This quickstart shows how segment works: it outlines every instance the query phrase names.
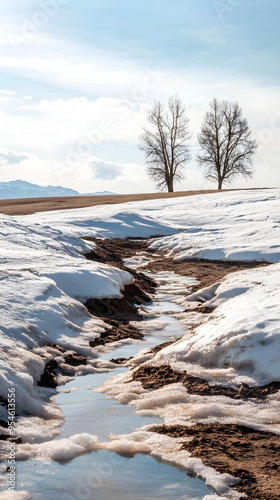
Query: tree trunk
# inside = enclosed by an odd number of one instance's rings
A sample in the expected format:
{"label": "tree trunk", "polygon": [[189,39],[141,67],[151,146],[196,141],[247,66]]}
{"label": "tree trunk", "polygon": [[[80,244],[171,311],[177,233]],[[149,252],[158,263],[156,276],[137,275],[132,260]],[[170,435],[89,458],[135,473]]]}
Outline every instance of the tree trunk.
{"label": "tree trunk", "polygon": [[218,182],[218,190],[221,190],[222,188],[222,181],[223,183],[222,179],[219,179]]}
{"label": "tree trunk", "polygon": [[167,185],[168,189],[168,192],[174,192],[173,185],[173,179],[168,182],[168,187]]}

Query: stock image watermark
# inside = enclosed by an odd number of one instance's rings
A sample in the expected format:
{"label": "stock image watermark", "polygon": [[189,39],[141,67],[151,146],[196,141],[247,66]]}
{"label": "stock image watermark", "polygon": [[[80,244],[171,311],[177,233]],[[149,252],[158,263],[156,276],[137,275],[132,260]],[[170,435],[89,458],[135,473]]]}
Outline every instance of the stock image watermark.
{"label": "stock image watermark", "polygon": [[84,138],[78,142],[76,146],[67,148],[66,157],[66,164],[72,164],[80,159],[81,155],[92,155],[95,147],[104,141],[109,134],[113,134],[118,129],[120,122],[126,120],[137,105],[145,103],[150,92],[156,91],[159,87],[169,75],[169,74],[158,66],[154,68],[147,68],[142,80],[138,85],[133,86],[129,92],[122,95],[119,100],[116,100],[113,104],[110,111],[113,117],[109,118],[103,118],[100,122],[97,127],[90,130],[84,130],[83,133]]}
{"label": "stock image watermark", "polygon": [[[7,487],[8,491],[14,491],[16,487],[16,460],[15,462],[16,454],[16,445],[14,440],[10,439],[8,442],[8,455],[6,465]],[[7,399],[8,403],[7,409],[8,419],[8,430],[10,438],[15,438],[16,414],[16,390],[14,386],[13,386],[8,389],[8,395]]]}
{"label": "stock image watermark", "polygon": [[78,500],[91,500],[98,497],[93,496],[101,489],[105,482],[111,479],[115,471],[115,467],[122,463],[125,459],[121,456],[114,453],[111,453],[107,460],[92,464],[91,468],[91,472],[87,474],[84,480],[79,480],[75,490],[75,498]]}
{"label": "stock image watermark", "polygon": [[264,128],[259,131],[258,136],[259,150],[261,151],[265,149],[265,147],[272,143],[275,138],[276,133],[280,133],[280,109],[278,108],[274,109],[268,125],[268,127]]}
{"label": "stock image watermark", "polygon": [[214,8],[220,20],[223,21],[225,20],[227,15],[233,13],[234,10],[242,4],[243,4],[245,0],[214,0],[213,3]]}
{"label": "stock image watermark", "polygon": [[41,30],[47,27],[48,23],[58,15],[60,14],[61,8],[70,3],[73,0],[40,0],[38,3],[38,8],[30,18],[23,18],[21,27],[18,32],[9,33],[8,38],[9,42],[15,52],[18,52],[19,48],[24,44],[32,40],[36,35]]}

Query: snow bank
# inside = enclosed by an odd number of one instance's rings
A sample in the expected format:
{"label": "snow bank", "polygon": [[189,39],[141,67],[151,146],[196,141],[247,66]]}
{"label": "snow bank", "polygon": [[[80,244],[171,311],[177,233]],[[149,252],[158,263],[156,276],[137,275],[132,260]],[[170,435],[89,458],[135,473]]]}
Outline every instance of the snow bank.
{"label": "snow bank", "polygon": [[[31,414],[43,418],[52,419],[56,427],[61,418],[60,412],[54,405],[45,403],[52,391],[36,386],[44,370],[45,364],[51,357],[43,346],[47,343],[54,343],[67,350],[73,350],[85,355],[92,355],[92,350],[89,346],[89,340],[95,337],[105,329],[103,323],[96,318],[91,317],[83,304],[90,297],[122,297],[121,291],[125,285],[132,282],[132,276],[128,273],[112,267],[89,261],[83,257],[83,253],[89,251],[92,247],[76,237],[65,235],[59,230],[36,223],[31,227],[7,216],[0,216],[0,286],[1,308],[0,345],[1,364],[0,373],[0,397],[7,400],[9,388],[16,387],[16,398],[17,412],[21,415]],[[0,404],[0,419],[6,420],[6,409]],[[61,363],[59,356],[56,360]]]}
{"label": "snow bank", "polygon": [[211,307],[217,307],[210,317],[195,329],[191,337],[187,336],[175,344],[161,351],[153,360],[154,364],[169,363],[175,369],[181,371],[186,369],[189,373],[223,385],[238,385],[243,382],[251,385],[261,385],[280,380],[280,321],[279,314],[280,292],[280,263],[271,266],[254,269],[231,274],[217,287],[210,289],[206,289],[190,297],[190,299],[197,299],[199,294],[201,300],[205,299],[205,305]]}

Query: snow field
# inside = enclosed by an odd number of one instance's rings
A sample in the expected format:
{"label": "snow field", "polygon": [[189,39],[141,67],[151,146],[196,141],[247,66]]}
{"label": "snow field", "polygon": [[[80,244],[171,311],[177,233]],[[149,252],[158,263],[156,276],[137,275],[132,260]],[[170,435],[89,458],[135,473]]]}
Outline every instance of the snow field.
{"label": "snow field", "polygon": [[[280,320],[279,309],[280,287],[280,249],[279,190],[233,192],[168,200],[157,200],[119,205],[35,214],[30,216],[13,218],[0,216],[0,286],[1,308],[0,347],[1,362],[0,377],[0,396],[5,399],[11,386],[17,387],[17,410],[21,415],[17,432],[24,436],[25,443],[19,447],[18,458],[36,457],[41,460],[64,460],[99,449],[108,449],[116,452],[147,453],[195,472],[219,494],[207,496],[204,500],[238,498],[230,488],[234,481],[230,476],[220,475],[180,450],[174,439],[149,433],[144,427],[127,436],[112,436],[109,443],[99,443],[96,437],[88,434],[77,435],[65,440],[51,441],[62,421],[61,411],[48,399],[55,391],[35,386],[50,355],[43,345],[48,342],[91,357],[87,368],[78,367],[77,373],[87,370],[103,370],[97,359],[98,352],[89,348],[88,341],[101,332],[105,326],[101,321],[90,316],[83,304],[89,297],[120,297],[122,288],[133,280],[130,274],[108,266],[86,260],[82,255],[93,247],[92,243],[81,241],[81,236],[116,237],[138,237],[165,236],[151,241],[151,247],[179,260],[193,258],[267,261],[274,265],[234,273],[214,286],[182,300],[180,286],[173,288],[174,302],[184,304],[189,311],[200,302],[216,308],[208,319],[200,317],[201,323],[175,343],[158,352],[153,359],[144,357],[146,363],[171,365],[174,369],[204,378],[212,384],[235,387],[244,382],[253,386],[280,380]],[[181,384],[172,384],[156,391],[145,392],[139,382],[126,383],[130,377],[129,372],[110,379],[99,389],[134,407],[139,415],[159,416],[167,425],[217,421],[246,425],[280,434],[280,393],[270,396],[262,402],[234,400],[226,397],[190,395]],[[7,499],[29,500],[28,492],[19,492],[15,497],[11,491]],[[0,419],[5,417],[4,407],[0,404]],[[186,326],[188,320],[180,314],[179,318]],[[194,316],[190,323],[194,326],[196,320]],[[57,354],[58,363],[64,362]]]}

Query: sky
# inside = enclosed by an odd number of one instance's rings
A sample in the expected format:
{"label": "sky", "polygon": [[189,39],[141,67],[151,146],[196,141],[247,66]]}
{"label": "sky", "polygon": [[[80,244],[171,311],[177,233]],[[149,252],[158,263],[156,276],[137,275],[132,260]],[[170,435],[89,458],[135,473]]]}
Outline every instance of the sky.
{"label": "sky", "polygon": [[86,193],[107,190],[119,193],[152,192],[156,190],[146,171],[144,154],[138,148],[138,138],[147,122],[147,113],[156,99],[166,103],[169,97],[178,94],[185,104],[192,134],[190,145],[192,158],[186,167],[184,180],[175,186],[176,190],[216,188],[205,179],[195,159],[198,151],[197,135],[210,102],[214,97],[220,100],[238,101],[259,145],[255,160],[255,177],[247,181],[241,177],[233,182],[232,187],[280,187],[279,147],[280,141],[280,36],[279,28],[280,0],[145,0],[14,0],[0,3],[0,182],[19,179],[43,185],[60,185]]}

